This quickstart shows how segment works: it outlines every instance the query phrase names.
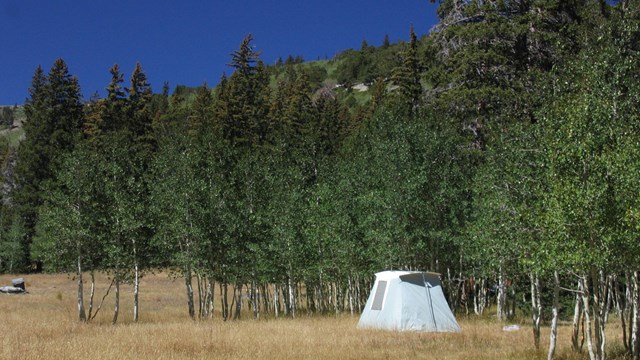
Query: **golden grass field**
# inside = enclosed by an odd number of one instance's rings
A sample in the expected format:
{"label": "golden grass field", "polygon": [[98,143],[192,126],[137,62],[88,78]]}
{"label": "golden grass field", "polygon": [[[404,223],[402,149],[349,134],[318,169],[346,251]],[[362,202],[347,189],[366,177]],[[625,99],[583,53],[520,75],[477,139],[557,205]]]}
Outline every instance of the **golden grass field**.
{"label": "golden grass field", "polygon": [[[463,332],[456,334],[410,333],[364,330],[355,328],[359,317],[349,315],[308,317],[304,315],[294,319],[250,320],[251,316],[247,313],[246,320],[224,322],[218,319],[203,321],[193,321],[188,318],[183,283],[169,278],[166,274],[147,275],[142,281],[140,293],[141,306],[139,323],[132,323],[132,292],[130,287],[123,287],[119,323],[111,326],[113,296],[109,294],[108,302],[94,321],[86,324],[77,322],[75,290],[76,282],[66,275],[24,275],[29,294],[23,295],[0,295],[0,359],[416,359],[545,359],[548,340],[548,328],[544,328],[542,349],[539,353],[534,350],[530,326],[523,324],[519,332],[502,332],[503,324],[492,320],[458,317]],[[560,326],[557,359],[579,359],[586,357],[570,353],[569,326]],[[613,319],[608,328],[608,346],[619,347],[621,337],[618,324]],[[16,275],[0,275],[0,285],[8,285]],[[109,283],[102,275],[97,282],[106,287]],[[96,296],[98,303],[105,289],[98,289]]]}

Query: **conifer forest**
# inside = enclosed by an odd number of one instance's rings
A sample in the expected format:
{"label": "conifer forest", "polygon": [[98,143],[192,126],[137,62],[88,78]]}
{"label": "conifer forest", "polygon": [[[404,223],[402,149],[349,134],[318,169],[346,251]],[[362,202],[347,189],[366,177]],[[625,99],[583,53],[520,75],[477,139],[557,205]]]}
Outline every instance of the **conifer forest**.
{"label": "conifer forest", "polygon": [[[608,344],[604,328],[614,320],[621,323],[624,350],[633,360],[640,357],[640,0],[441,0],[438,6],[439,23],[426,35],[407,28],[408,41],[390,43],[388,38],[342,52],[330,59],[310,61],[291,55],[272,64],[264,63],[250,33],[229,54],[229,72],[214,86],[165,86],[155,94],[140,63],[129,77],[115,64],[104,96],[82,97],[80,83],[62,59],[35,70],[25,104],[4,117],[22,116],[23,139],[17,144],[3,137],[1,143],[3,185],[0,224],[0,273],[52,271],[73,273],[78,283],[78,320],[90,321],[101,296],[88,289],[96,272],[108,273],[116,304],[112,322],[117,323],[119,296],[133,296],[135,321],[141,278],[158,269],[167,269],[181,281],[188,299],[184,316],[205,320],[220,312],[214,321],[235,320],[248,307],[256,318],[361,312],[376,272],[387,270],[422,270],[440,273],[447,300],[457,316],[479,316],[489,311],[504,321],[523,313],[533,324],[532,342],[540,343],[540,326],[557,327],[559,319],[573,323],[573,346],[593,359],[605,359]],[[121,284],[133,284],[134,294],[120,294]]]}

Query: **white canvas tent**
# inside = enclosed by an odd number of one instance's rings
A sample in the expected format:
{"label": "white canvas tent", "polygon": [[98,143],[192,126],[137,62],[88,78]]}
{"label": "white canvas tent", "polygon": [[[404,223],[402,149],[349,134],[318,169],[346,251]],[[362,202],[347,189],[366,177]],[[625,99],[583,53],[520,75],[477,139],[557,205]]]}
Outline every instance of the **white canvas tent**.
{"label": "white canvas tent", "polygon": [[438,274],[428,272],[390,271],[377,272],[375,282],[358,324],[359,328],[373,328],[406,331],[451,332],[459,332],[460,328],[445,299]]}

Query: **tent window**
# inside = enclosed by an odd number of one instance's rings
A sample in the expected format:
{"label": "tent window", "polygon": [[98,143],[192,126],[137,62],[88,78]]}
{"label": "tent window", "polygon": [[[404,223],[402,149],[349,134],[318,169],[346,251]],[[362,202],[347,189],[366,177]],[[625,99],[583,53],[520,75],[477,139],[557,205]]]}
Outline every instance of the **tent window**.
{"label": "tent window", "polygon": [[387,285],[387,281],[379,281],[371,308],[371,310],[382,310],[382,307],[385,294]]}

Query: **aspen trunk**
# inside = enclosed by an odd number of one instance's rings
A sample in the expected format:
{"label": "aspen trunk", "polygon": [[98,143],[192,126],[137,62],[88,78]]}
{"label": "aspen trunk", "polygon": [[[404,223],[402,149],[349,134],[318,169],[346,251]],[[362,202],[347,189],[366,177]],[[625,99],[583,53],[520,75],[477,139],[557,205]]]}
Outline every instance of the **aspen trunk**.
{"label": "aspen trunk", "polygon": [[260,318],[259,305],[258,300],[259,294],[256,282],[255,280],[252,280],[251,285],[251,298],[253,310],[253,316],[256,321]]}
{"label": "aspen trunk", "polygon": [[634,271],[632,277],[633,286],[632,299],[632,308],[631,331],[631,338],[632,358],[636,360],[640,358],[640,338],[639,334],[640,328],[639,324],[640,308],[640,282],[639,280],[640,274],[638,271]]}
{"label": "aspen trunk", "polygon": [[276,283],[276,285],[274,285],[274,295],[273,301],[274,315],[277,319],[279,316],[279,306],[280,308],[279,299],[279,287]]}
{"label": "aspen trunk", "polygon": [[234,319],[237,320],[241,318],[242,300],[242,291],[243,285],[240,283],[236,283],[236,285],[234,289],[235,307]]}
{"label": "aspen trunk", "polygon": [[582,346],[579,342],[580,334],[580,327],[582,323],[583,308],[582,295],[583,288],[582,287],[582,281],[579,280],[577,286],[577,290],[575,298],[574,315],[573,319],[572,332],[572,336],[571,340],[572,342],[572,350],[575,352],[582,352]]}
{"label": "aspen trunk", "polygon": [[289,313],[291,317],[295,318],[296,313],[295,296],[295,287],[293,284],[291,277],[289,275],[288,280],[288,293],[289,301],[288,305],[289,309]]}
{"label": "aspen trunk", "polygon": [[313,295],[311,291],[307,291],[306,302],[306,307],[307,315],[312,315],[315,309],[314,299]]}
{"label": "aspen trunk", "polygon": [[202,275],[198,272],[196,270],[196,282],[198,298],[198,318],[202,320],[204,315],[205,317],[204,306],[204,300],[205,302],[204,296],[205,288],[204,290],[205,285],[203,282]]}
{"label": "aspen trunk", "polygon": [[548,360],[553,360],[555,353],[557,338],[558,319],[559,311],[559,290],[560,286],[559,275],[557,271],[554,271],[554,282],[553,299],[552,318],[550,332],[550,339],[548,355]]}
{"label": "aspen trunk", "polygon": [[629,341],[628,341],[626,320],[629,302],[626,299],[626,295],[628,291],[629,285],[629,279],[628,274],[625,274],[626,285],[625,288],[625,295],[624,299],[619,289],[619,281],[616,277],[616,283],[612,286],[616,289],[615,293],[618,313],[621,323],[622,335],[622,339],[626,352],[630,353]]}
{"label": "aspen trunk", "polygon": [[620,312],[619,303],[617,302],[616,291],[615,292],[616,286],[616,275],[608,275],[605,280],[607,285],[606,288],[606,303],[604,308],[605,310],[604,324],[608,323],[610,309],[615,307],[619,314]]}
{"label": "aspen trunk", "polygon": [[464,304],[465,314],[465,315],[469,315],[469,304],[468,293],[467,295],[468,290],[467,281],[465,281],[460,275],[461,283],[461,292],[460,290],[461,296],[461,303]]}
{"label": "aspen trunk", "polygon": [[634,297],[635,290],[633,274],[626,271],[625,276],[627,283],[627,289],[625,293],[627,308],[627,347],[633,358],[633,326],[634,310],[636,306],[634,301]]}
{"label": "aspen trunk", "polygon": [[592,292],[593,304],[593,310],[595,338],[595,346],[596,356],[598,360],[605,360],[606,356],[605,349],[606,340],[605,327],[605,322],[607,311],[606,306],[607,284],[606,278],[602,270],[598,271],[591,269],[591,279],[593,286]]}
{"label": "aspen trunk", "polygon": [[354,294],[353,288],[352,277],[350,276],[348,276],[348,297],[349,295],[348,301],[350,313],[352,316],[354,313],[354,307],[353,303],[354,301],[353,292]]}
{"label": "aspen trunk", "polygon": [[214,310],[215,312],[214,303],[214,302],[215,280],[213,278],[209,278],[208,290],[207,295],[207,306],[208,318],[213,319],[214,317]]}
{"label": "aspen trunk", "polygon": [[268,284],[263,284],[260,286],[261,290],[262,297],[263,303],[263,311],[268,315],[271,311],[272,305],[270,302],[271,299],[270,288]]}
{"label": "aspen trunk", "polygon": [[530,273],[531,291],[531,300],[532,322],[532,328],[534,340],[534,345],[537,350],[540,346],[540,335],[541,315],[542,307],[540,299],[540,285],[538,276],[534,273]]}
{"label": "aspen trunk", "polygon": [[225,321],[229,319],[229,315],[228,294],[228,285],[226,281],[224,283],[220,283],[221,297],[221,309],[223,321]]}
{"label": "aspen trunk", "polygon": [[479,316],[483,314],[485,307],[486,309],[487,294],[487,290],[485,284],[485,279],[481,277],[480,281],[476,281],[473,286],[474,298],[474,313]]}
{"label": "aspen trunk", "polygon": [[507,297],[505,280],[501,270],[500,272],[498,282],[497,306],[497,318],[501,321],[506,319],[506,311],[507,313],[506,304],[506,299]]}
{"label": "aspen trunk", "polygon": [[476,316],[480,315],[479,298],[479,293],[477,287],[477,285],[474,280],[474,282],[470,287],[470,288],[472,292],[472,298],[474,313]]}
{"label": "aspen trunk", "polygon": [[337,282],[333,282],[334,290],[334,311],[337,315],[341,310],[341,306],[342,300],[341,302],[342,297],[342,293],[341,288]]}
{"label": "aspen trunk", "polygon": [[77,301],[79,321],[85,322],[87,320],[84,305],[83,281],[82,266],[81,256],[79,255],[77,258],[77,268],[78,282],[77,297]]}
{"label": "aspen trunk", "polygon": [[184,277],[187,296],[188,306],[188,310],[189,316],[193,319],[195,319],[195,312],[194,301],[192,281],[192,272],[191,268],[188,264],[184,270]]}
{"label": "aspen trunk", "polygon": [[92,319],[95,290],[95,275],[94,271],[90,271],[91,281],[90,297],[89,304],[89,310],[87,318],[87,321],[90,321]]}
{"label": "aspen trunk", "polygon": [[133,315],[133,322],[137,322],[139,318],[139,266],[137,261],[135,261],[134,268],[134,294]]}
{"label": "aspen trunk", "polygon": [[118,317],[119,313],[120,292],[120,282],[119,275],[116,275],[115,284],[115,296],[114,311],[114,315],[112,320],[112,324],[115,325],[117,322]]}
{"label": "aspen trunk", "polygon": [[480,291],[480,299],[479,310],[481,316],[488,305],[488,291],[487,280],[486,278],[482,278],[480,285],[481,286]]}
{"label": "aspen trunk", "polygon": [[583,291],[582,294],[583,309],[584,321],[584,326],[585,336],[587,343],[587,347],[590,359],[593,360],[599,360],[595,351],[594,353],[594,348],[592,335],[590,313],[590,293],[588,285],[586,282],[586,275],[581,278]]}
{"label": "aspen trunk", "polygon": [[512,283],[510,288],[511,298],[511,303],[509,304],[511,308],[510,309],[507,315],[510,320],[514,317],[515,317],[516,311],[516,303],[517,303],[515,287]]}
{"label": "aspen trunk", "polygon": [[356,300],[356,304],[358,312],[360,314],[363,310],[362,305],[363,307],[362,300],[362,292],[364,291],[360,290],[364,287],[365,280],[361,279],[360,278],[360,277],[356,275],[355,282]]}

